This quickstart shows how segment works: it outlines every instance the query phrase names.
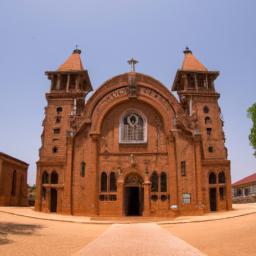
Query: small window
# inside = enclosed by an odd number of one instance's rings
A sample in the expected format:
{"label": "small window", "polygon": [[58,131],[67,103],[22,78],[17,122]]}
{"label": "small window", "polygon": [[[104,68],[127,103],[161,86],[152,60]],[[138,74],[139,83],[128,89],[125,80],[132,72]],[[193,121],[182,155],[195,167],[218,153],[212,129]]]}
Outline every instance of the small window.
{"label": "small window", "polygon": [[205,124],[207,125],[212,124],[212,121],[210,117],[208,116],[206,117],[205,118]]}
{"label": "small window", "polygon": [[207,128],[206,131],[207,131],[207,135],[210,136],[212,132],[212,128]]}
{"label": "small window", "polygon": [[220,200],[225,200],[225,188],[224,187],[221,187],[219,188]]}
{"label": "small window", "polygon": [[214,151],[214,148],[211,146],[208,147],[208,152],[211,153],[215,152]]}
{"label": "small window", "polygon": [[158,196],[156,195],[151,195],[151,200],[153,201],[157,201],[158,200]]}
{"label": "small window", "polygon": [[101,195],[103,194],[99,195],[99,200],[102,201],[107,201],[107,196],[105,195]]}
{"label": "small window", "polygon": [[12,184],[11,195],[14,196],[16,195],[16,182],[17,176],[16,178],[17,174],[16,170],[13,171],[12,180]]}
{"label": "small window", "polygon": [[182,200],[184,204],[190,204],[191,202],[191,194],[187,193],[184,193],[182,196]]}
{"label": "small window", "polygon": [[60,134],[60,128],[54,128],[53,131],[54,134]]}
{"label": "small window", "polygon": [[109,177],[110,179],[110,184],[109,182],[110,186],[110,190],[111,192],[115,192],[117,190],[116,177],[115,173],[113,172],[111,172]]}
{"label": "small window", "polygon": [[42,175],[42,184],[48,184],[49,182],[49,176],[47,172],[48,171],[44,171]]}
{"label": "small window", "polygon": [[203,111],[203,112],[207,114],[208,112],[209,114],[209,107],[208,106],[204,106]]}
{"label": "small window", "polygon": [[209,175],[209,184],[216,184],[216,177],[215,173],[211,172]]}
{"label": "small window", "polygon": [[82,160],[81,167],[81,172],[80,173],[81,177],[84,177],[85,175],[86,167],[86,163],[83,161]]}
{"label": "small window", "polygon": [[186,161],[181,161],[181,176],[186,176]]}
{"label": "small window", "polygon": [[61,117],[59,116],[57,116],[55,121],[56,123],[60,123],[61,121]]}
{"label": "small window", "polygon": [[218,177],[218,181],[220,184],[224,184],[225,182],[225,174],[223,171],[219,173]]}
{"label": "small window", "polygon": [[58,184],[58,175],[56,171],[53,171],[51,174],[51,184]]}
{"label": "small window", "polygon": [[107,192],[107,174],[104,172],[102,172],[101,177],[101,192]]}
{"label": "small window", "polygon": [[160,176],[160,188],[161,192],[167,192],[167,176],[165,172],[162,172]]}
{"label": "small window", "polygon": [[52,149],[52,151],[54,154],[58,152],[58,149],[55,145]]}
{"label": "small window", "polygon": [[161,195],[161,201],[166,201],[167,199],[167,195]]}
{"label": "small window", "polygon": [[155,170],[152,174],[150,179],[151,183],[151,192],[158,192],[158,175],[156,171]]}
{"label": "small window", "polygon": [[116,201],[117,200],[117,196],[115,195],[109,195],[109,201]]}
{"label": "small window", "polygon": [[57,114],[60,114],[62,111],[63,110],[62,107],[57,107],[56,110]]}

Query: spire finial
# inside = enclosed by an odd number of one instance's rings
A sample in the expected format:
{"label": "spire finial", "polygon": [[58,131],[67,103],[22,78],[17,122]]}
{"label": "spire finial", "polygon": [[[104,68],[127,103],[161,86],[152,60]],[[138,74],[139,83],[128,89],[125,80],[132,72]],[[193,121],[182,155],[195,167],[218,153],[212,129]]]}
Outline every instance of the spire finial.
{"label": "spire finial", "polygon": [[76,53],[81,54],[81,50],[79,48],[78,50],[78,45],[76,43],[75,48],[73,51],[73,53]]}
{"label": "spire finial", "polygon": [[192,55],[192,51],[189,49],[188,45],[183,52],[185,54],[191,53]]}
{"label": "spire finial", "polygon": [[131,64],[131,72],[135,72],[135,65],[139,62],[133,58],[127,61],[130,66]]}

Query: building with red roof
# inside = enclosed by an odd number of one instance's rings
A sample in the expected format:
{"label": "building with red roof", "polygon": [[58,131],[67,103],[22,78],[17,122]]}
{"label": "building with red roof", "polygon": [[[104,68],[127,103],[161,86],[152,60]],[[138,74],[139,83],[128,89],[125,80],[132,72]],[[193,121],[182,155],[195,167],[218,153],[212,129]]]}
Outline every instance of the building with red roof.
{"label": "building with red roof", "polygon": [[249,201],[250,198],[256,200],[256,172],[252,174],[239,180],[232,184],[232,188],[233,196],[234,199],[245,198],[247,197]]}

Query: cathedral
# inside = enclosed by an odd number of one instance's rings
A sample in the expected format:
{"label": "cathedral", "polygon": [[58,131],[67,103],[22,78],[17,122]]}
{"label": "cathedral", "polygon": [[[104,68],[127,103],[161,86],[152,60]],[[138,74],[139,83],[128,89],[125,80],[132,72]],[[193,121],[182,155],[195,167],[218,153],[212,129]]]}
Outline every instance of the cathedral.
{"label": "cathedral", "polygon": [[[81,60],[81,51],[77,48],[56,71],[47,71],[46,75],[51,83],[49,91],[46,95],[47,103],[41,138],[42,143],[37,164],[37,195],[35,209],[39,211],[74,215],[93,216],[156,216],[174,217],[181,215],[199,215],[212,211],[230,210],[232,208],[230,162],[227,158],[227,152],[221,112],[218,102],[220,95],[215,88],[214,81],[219,76],[219,71],[210,71],[195,57],[190,49],[186,48],[184,52],[184,59],[181,67],[177,72],[171,88],[167,87],[151,76],[136,72],[135,68],[137,61],[132,59],[127,62],[131,65],[131,72],[117,75],[106,81],[87,99],[87,94],[93,90],[88,71],[84,67]],[[176,98],[172,92],[178,93]]]}

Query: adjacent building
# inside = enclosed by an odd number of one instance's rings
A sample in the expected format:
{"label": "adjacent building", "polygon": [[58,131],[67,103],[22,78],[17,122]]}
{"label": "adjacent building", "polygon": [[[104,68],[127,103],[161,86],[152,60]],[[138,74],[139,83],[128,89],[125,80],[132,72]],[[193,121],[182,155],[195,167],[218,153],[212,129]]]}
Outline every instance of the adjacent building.
{"label": "adjacent building", "polygon": [[105,82],[86,100],[87,94],[93,90],[88,72],[84,67],[80,57],[81,51],[76,49],[65,62],[55,71],[47,71],[46,75],[51,82],[50,90],[46,95],[47,104],[43,123],[42,144],[37,165],[37,177],[36,210],[46,212],[56,212],[66,214],[98,216],[128,216],[132,215],[147,216],[173,216],[191,214],[202,214],[208,211],[231,210],[231,188],[230,163],[228,159],[220,107],[218,101],[220,94],[216,91],[214,81],[219,76],[219,71],[210,71],[196,59],[187,47],[184,52],[184,60],[174,79],[172,91],[177,93],[178,100],[170,90],[155,78],[135,71],[136,60],[130,59],[131,71],[113,77]]}
{"label": "adjacent building", "polygon": [[233,200],[235,203],[252,202],[256,202],[256,173],[254,173],[250,175],[244,178],[243,178],[232,184],[232,190]]}
{"label": "adjacent building", "polygon": [[18,159],[4,153],[0,152],[0,206],[28,206],[27,193],[27,176],[28,164]]}

